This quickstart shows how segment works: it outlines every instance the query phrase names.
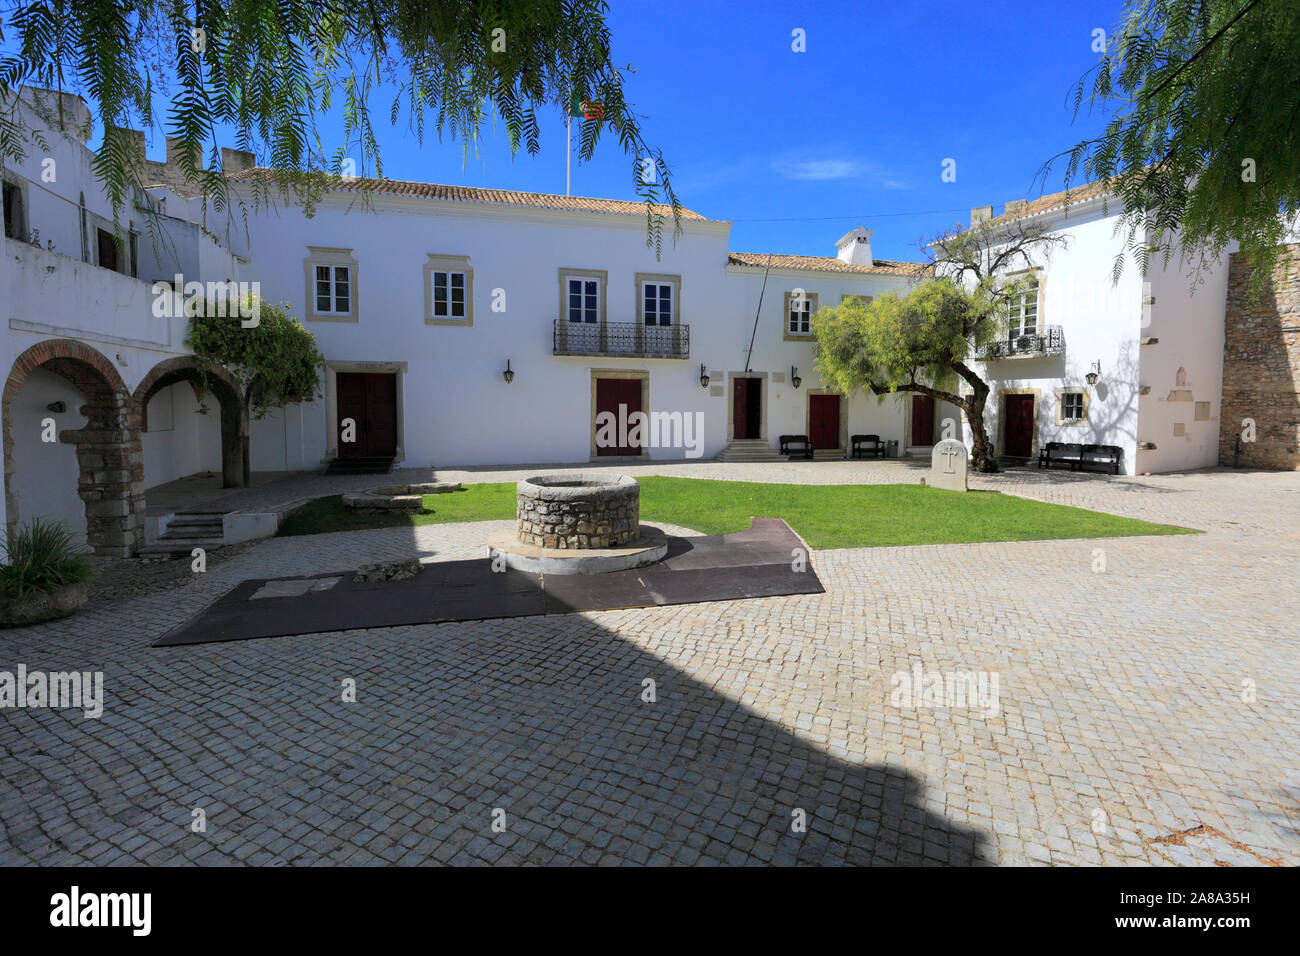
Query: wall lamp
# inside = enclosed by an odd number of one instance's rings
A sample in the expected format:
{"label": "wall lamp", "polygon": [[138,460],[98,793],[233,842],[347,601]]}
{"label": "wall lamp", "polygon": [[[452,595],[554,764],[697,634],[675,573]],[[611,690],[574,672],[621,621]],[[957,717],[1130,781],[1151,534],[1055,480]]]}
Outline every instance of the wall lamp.
{"label": "wall lamp", "polygon": [[702,362],[699,379],[701,387],[707,389],[710,383],[710,378],[707,372],[706,367]]}
{"label": "wall lamp", "polygon": [[1100,377],[1100,360],[1098,360],[1093,363],[1092,370],[1085,375],[1086,383],[1091,386],[1097,384]]}
{"label": "wall lamp", "polygon": [[796,367],[792,366],[791,373],[791,384],[796,390],[800,387],[802,380],[797,371]]}
{"label": "wall lamp", "polygon": [[510,361],[508,358],[507,362],[507,366],[503,373],[504,381],[508,384],[512,383],[515,377],[515,373],[510,366]]}

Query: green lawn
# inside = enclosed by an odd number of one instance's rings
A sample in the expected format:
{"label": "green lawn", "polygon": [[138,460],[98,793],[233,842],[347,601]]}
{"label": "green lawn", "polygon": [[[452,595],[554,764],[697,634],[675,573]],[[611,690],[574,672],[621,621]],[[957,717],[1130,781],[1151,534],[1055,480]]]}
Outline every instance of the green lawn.
{"label": "green lawn", "polygon": [[[710,535],[747,529],[751,516],[783,518],[815,549],[1195,533],[1191,530],[984,491],[950,492],[919,485],[789,485],[647,476],[641,478],[641,519],[676,524]],[[424,497],[426,515],[359,515],[342,507],[340,495],[315,500],[289,518],[278,533],[285,536],[388,527],[514,518],[515,486],[513,482],[470,485],[464,491]]]}

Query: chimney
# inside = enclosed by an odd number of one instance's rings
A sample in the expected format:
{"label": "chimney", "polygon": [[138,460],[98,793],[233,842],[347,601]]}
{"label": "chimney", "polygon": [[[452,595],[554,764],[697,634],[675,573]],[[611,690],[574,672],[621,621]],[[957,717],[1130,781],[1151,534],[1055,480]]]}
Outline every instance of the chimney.
{"label": "chimney", "polygon": [[227,174],[242,171],[253,168],[255,164],[255,158],[252,152],[222,147],[221,160],[222,172]]}
{"label": "chimney", "polygon": [[837,250],[837,257],[840,261],[853,265],[871,266],[873,262],[870,241],[873,233],[864,227],[859,227],[839,239],[836,244]]}
{"label": "chimney", "polygon": [[991,204],[986,206],[972,207],[970,211],[970,224],[972,228],[993,218],[993,208]]}
{"label": "chimney", "polygon": [[[179,168],[184,145],[182,140],[171,137],[166,137],[166,166]],[[203,169],[203,157],[202,152],[198,151],[195,156],[195,169]]]}

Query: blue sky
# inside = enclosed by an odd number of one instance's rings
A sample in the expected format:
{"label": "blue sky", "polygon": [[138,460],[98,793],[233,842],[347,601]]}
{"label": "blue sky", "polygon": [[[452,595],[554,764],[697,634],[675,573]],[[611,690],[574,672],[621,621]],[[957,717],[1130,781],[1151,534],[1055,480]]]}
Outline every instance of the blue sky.
{"label": "blue sky", "polygon": [[[1066,99],[1072,85],[1099,57],[1092,51],[1093,29],[1112,30],[1122,11],[1119,0],[1017,0],[858,2],[767,2],[612,0],[610,20],[615,64],[636,69],[625,81],[626,95],[641,116],[647,141],[663,149],[682,203],[704,215],[733,221],[732,250],[834,255],[833,241],[860,224],[874,230],[873,253],[879,258],[919,259],[918,242],[957,221],[968,222],[969,207],[1038,195],[1034,175],[1043,161],[1097,127],[1097,119],[1074,122]],[[384,137],[385,174],[391,177],[562,193],[564,189],[564,117],[558,110],[542,128],[542,153],[511,157],[502,137],[487,129],[480,153],[463,164],[459,146],[428,141],[423,151],[399,135]],[[592,163],[573,167],[574,194],[634,199],[631,164],[612,139],[603,140]],[[791,51],[793,29],[806,30],[807,53]],[[943,159],[956,159],[956,182],[941,182]]]}
{"label": "blue sky", "polygon": [[[1122,12],[1120,0],[1009,0],[858,2],[768,2],[611,0],[614,63],[635,68],[624,84],[648,142],[663,149],[682,203],[706,216],[733,221],[732,250],[833,256],[835,239],[860,224],[874,230],[873,253],[877,258],[918,259],[920,240],[968,217],[971,205],[995,204],[1062,188],[1059,172],[1044,185],[1034,179],[1041,162],[1099,128],[1100,117],[1073,118],[1067,98],[1073,84],[1099,57],[1092,49],[1094,29],[1112,31]],[[466,159],[459,143],[428,136],[422,149],[405,127],[387,126],[388,97],[374,97],[385,175],[392,178],[564,193],[565,135],[563,110],[543,117],[541,154],[511,156],[502,132],[488,127],[477,152]],[[573,194],[635,199],[631,161],[611,138],[603,140],[592,163],[573,166]],[[805,30],[807,52],[792,52],[792,30]],[[956,182],[941,181],[942,162],[956,160]],[[338,134],[327,126],[322,131],[327,147],[337,145]],[[154,136],[149,154],[161,158],[162,136]]]}

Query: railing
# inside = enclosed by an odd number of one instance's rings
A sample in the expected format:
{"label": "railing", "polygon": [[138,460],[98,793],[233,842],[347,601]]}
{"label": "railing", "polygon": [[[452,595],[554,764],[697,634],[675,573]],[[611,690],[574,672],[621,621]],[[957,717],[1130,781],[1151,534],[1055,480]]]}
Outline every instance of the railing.
{"label": "railing", "polygon": [[553,355],[589,355],[681,359],[689,358],[689,325],[658,326],[635,323],[582,323],[556,319],[553,324]]}
{"label": "railing", "polygon": [[1053,356],[1063,354],[1065,350],[1065,343],[1062,326],[1057,325],[1049,325],[1045,334],[1024,334],[1011,337],[1006,340],[993,343],[989,348],[987,355],[988,359]]}

